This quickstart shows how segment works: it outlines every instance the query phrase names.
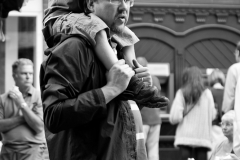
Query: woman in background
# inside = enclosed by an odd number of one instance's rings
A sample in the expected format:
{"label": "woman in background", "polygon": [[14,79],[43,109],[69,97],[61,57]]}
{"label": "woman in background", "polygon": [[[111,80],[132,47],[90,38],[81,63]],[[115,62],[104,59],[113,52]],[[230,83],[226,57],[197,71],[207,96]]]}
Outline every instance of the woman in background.
{"label": "woman in background", "polygon": [[222,131],[225,137],[219,142],[218,143],[213,150],[212,154],[210,158],[210,160],[226,160],[224,159],[231,160],[240,160],[240,159],[239,157],[238,159],[233,150],[233,138],[234,130],[233,125],[235,117],[235,113],[232,109],[222,116],[221,121],[222,119],[221,125]]}
{"label": "woman in background", "polygon": [[216,113],[212,94],[210,90],[204,87],[203,78],[201,71],[198,67],[192,67],[184,69],[182,77],[182,86],[177,92],[171,108],[170,115],[170,120],[171,124],[178,124],[176,132],[174,145],[179,147],[181,155],[181,160],[186,160],[189,158],[193,158],[196,160],[207,160],[207,153],[211,148],[212,144],[211,143],[212,121],[215,117]]}

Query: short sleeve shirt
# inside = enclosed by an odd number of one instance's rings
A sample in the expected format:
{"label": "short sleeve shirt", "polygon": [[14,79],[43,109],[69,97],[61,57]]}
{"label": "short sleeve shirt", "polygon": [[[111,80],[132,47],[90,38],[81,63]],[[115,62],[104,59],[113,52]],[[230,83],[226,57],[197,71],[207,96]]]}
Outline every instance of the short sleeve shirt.
{"label": "short sleeve shirt", "polygon": [[[96,34],[100,31],[102,30],[106,30],[107,35],[110,39],[110,31],[109,27],[105,24],[105,22],[95,15],[91,13],[87,15],[83,13],[70,13],[59,17],[55,22],[53,26],[53,34],[60,32],[60,33],[69,34],[80,34],[88,38],[89,41],[94,45],[96,44],[95,39]],[[113,39],[117,42],[120,47],[124,47],[133,45],[139,41],[139,40],[135,34],[126,26],[123,32],[124,33],[117,33],[112,36]]]}
{"label": "short sleeve shirt", "polygon": [[[38,144],[45,143],[44,127],[41,132],[36,134],[27,124],[28,123],[24,123],[14,128],[7,132],[3,133],[1,133],[3,140],[2,140],[5,145],[6,143],[13,144],[17,144],[34,143]],[[15,103],[8,95],[8,93],[6,93],[0,96],[0,120],[2,119],[6,119],[16,117],[21,115],[22,114],[20,110]],[[43,120],[43,110],[41,101],[40,92],[38,91],[33,87],[31,87],[24,99],[30,109],[42,120]]]}

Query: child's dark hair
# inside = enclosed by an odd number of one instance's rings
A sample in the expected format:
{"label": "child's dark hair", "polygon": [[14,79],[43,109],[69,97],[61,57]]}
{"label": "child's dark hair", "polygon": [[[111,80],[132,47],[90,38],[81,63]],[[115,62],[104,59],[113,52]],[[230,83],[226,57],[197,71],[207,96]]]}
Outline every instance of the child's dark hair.
{"label": "child's dark hair", "polygon": [[201,71],[198,67],[194,66],[193,67],[187,68],[184,69],[182,76],[182,87],[181,87],[185,101],[186,104],[191,104],[195,105],[198,101],[202,93],[205,89],[203,81],[203,79]]}
{"label": "child's dark hair", "polygon": [[[90,0],[79,0],[79,4],[80,2],[83,9],[83,11],[85,14],[86,15],[92,12],[88,7],[88,1]],[[96,0],[94,0],[94,1],[95,1]]]}

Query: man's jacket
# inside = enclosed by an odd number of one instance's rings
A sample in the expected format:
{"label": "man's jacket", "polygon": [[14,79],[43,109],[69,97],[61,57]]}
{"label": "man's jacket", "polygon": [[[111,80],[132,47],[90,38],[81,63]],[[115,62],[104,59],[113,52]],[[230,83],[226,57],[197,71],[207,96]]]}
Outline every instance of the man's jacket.
{"label": "man's jacket", "polygon": [[125,101],[121,101],[116,98],[106,105],[104,96],[100,88],[107,83],[105,76],[106,69],[97,57],[88,41],[82,37],[75,35],[65,35],[60,33],[54,36],[46,38],[49,48],[45,53],[48,57],[41,67],[40,76],[40,83],[44,112],[44,120],[46,127],[46,136],[48,144],[50,159],[53,160],[125,160],[136,159],[136,134],[134,120],[129,104]]}

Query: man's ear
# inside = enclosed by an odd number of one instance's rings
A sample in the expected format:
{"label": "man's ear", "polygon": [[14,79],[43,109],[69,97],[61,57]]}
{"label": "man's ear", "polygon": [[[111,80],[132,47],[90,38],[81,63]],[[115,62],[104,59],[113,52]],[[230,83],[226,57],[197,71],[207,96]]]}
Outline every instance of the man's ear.
{"label": "man's ear", "polygon": [[19,76],[18,75],[14,73],[12,74],[13,78],[14,79],[15,79]]}
{"label": "man's ear", "polygon": [[89,11],[94,12],[94,1],[96,0],[86,0],[88,10],[91,10]]}

